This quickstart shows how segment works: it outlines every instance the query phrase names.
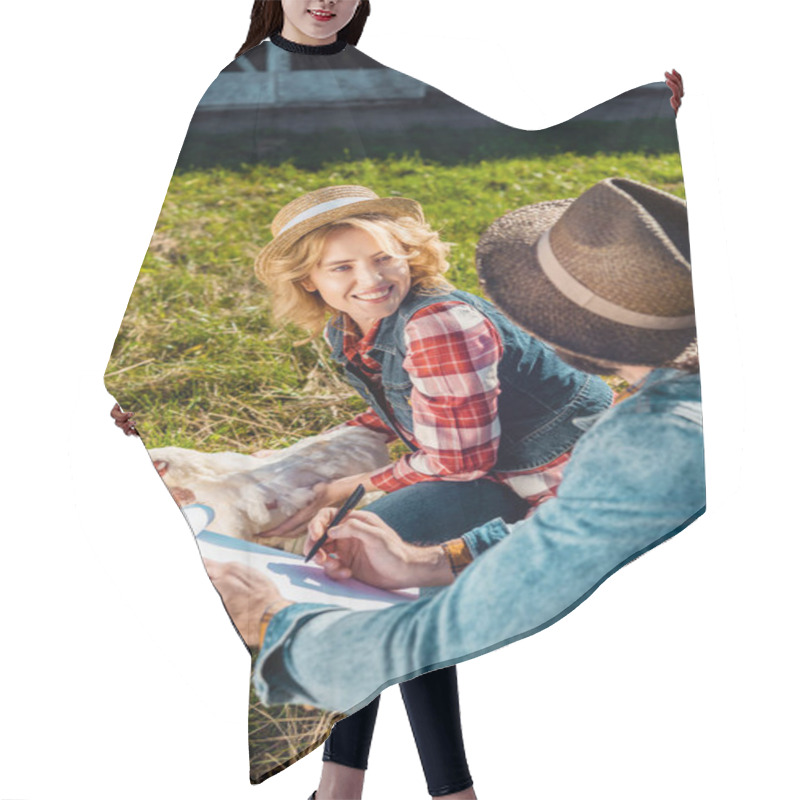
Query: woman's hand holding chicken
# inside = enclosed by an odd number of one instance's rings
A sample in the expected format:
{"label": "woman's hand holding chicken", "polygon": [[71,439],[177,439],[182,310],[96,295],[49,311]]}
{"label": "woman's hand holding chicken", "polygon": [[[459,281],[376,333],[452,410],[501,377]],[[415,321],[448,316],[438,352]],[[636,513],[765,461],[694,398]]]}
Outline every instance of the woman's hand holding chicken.
{"label": "woman's hand holding chicken", "polygon": [[320,482],[312,487],[314,497],[311,502],[279,525],[266,531],[256,534],[256,537],[261,536],[285,538],[293,538],[303,534],[310,520],[321,510],[327,507],[341,505],[352,493],[358,485],[362,484],[367,492],[373,492],[377,490],[370,480],[370,473],[363,473],[326,482]]}

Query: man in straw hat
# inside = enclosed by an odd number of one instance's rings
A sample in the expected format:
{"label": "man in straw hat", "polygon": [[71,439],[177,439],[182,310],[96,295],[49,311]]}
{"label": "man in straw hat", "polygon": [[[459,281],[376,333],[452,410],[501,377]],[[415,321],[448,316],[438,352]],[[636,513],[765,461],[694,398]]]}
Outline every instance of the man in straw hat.
{"label": "man in straw hat", "polygon": [[[490,295],[519,323],[557,348],[565,358],[605,374],[614,372],[634,384],[635,392],[605,412],[579,421],[588,431],[577,444],[556,498],[545,503],[526,519],[511,526],[496,519],[442,546],[416,547],[405,543],[374,515],[357,510],[333,530],[318,561],[333,578],[353,576],[382,587],[434,586],[447,587],[418,601],[370,613],[285,601],[266,578],[237,565],[216,575],[215,583],[246,642],[261,650],[253,676],[256,689],[264,703],[300,702],[348,712],[376,695],[386,684],[453,663],[539,631],[572,610],[617,569],[686,527],[706,509],[699,379],[693,349],[695,330],[685,202],[678,198],[630,180],[608,178],[575,199],[535,204],[513,211],[493,223],[478,244],[479,273]],[[325,509],[311,522],[307,547],[319,536],[335,510]]]}

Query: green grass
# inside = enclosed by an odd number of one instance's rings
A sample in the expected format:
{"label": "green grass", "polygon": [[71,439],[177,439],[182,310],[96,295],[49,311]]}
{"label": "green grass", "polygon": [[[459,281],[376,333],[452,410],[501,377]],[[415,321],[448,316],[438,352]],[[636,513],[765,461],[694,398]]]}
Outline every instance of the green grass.
{"label": "green grass", "polygon": [[271,319],[266,288],[255,279],[252,266],[255,253],[270,239],[269,224],[278,208],[301,194],[329,183],[362,183],[382,195],[409,196],[421,202],[428,218],[444,239],[454,243],[448,277],[458,288],[479,292],[472,254],[480,235],[496,217],[523,204],[575,196],[604,177],[625,175],[682,196],[683,186],[677,153],[630,153],[585,155],[564,153],[533,158],[495,160],[448,166],[416,157],[331,163],[313,172],[288,163],[277,167],[261,164],[234,171],[219,168],[175,174],[113,350],[106,383],[123,407],[136,412],[139,428],[149,448],[169,444],[213,450],[283,446],[346,418],[362,407],[331,366],[321,341],[310,341],[301,329],[276,326]]}
{"label": "green grass", "polygon": [[251,688],[249,723],[250,779],[252,783],[259,783],[294,763],[319,745],[328,737],[331,725],[343,718],[343,715],[324,712],[308,707],[292,705],[266,707],[260,703]]}

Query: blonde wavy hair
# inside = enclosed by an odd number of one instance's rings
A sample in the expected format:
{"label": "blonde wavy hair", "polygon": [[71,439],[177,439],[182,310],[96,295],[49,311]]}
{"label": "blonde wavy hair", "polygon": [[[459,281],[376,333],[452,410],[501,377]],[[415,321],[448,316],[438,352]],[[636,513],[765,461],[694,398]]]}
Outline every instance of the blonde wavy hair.
{"label": "blonde wavy hair", "polygon": [[438,232],[432,229],[429,224],[407,216],[397,218],[378,213],[367,213],[344,218],[322,226],[306,234],[295,243],[287,255],[271,259],[265,266],[262,280],[267,286],[272,298],[272,310],[276,319],[290,321],[306,329],[315,335],[321,332],[329,314],[340,313],[324,301],[318,292],[310,292],[301,285],[322,258],[327,238],[332,231],[347,227],[359,229],[371,234],[385,254],[408,260],[412,288],[433,294],[454,288],[442,277],[449,267],[447,259],[452,243],[441,241]]}

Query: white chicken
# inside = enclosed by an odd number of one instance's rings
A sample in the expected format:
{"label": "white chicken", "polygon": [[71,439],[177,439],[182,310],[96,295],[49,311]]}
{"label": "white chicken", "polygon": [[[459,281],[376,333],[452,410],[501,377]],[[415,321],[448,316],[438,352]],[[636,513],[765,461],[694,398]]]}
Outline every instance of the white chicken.
{"label": "white chicken", "polygon": [[264,537],[254,538],[254,534],[270,530],[312,501],[314,484],[373,470],[387,465],[390,461],[384,435],[355,426],[344,426],[325,433],[307,438],[264,458],[233,452],[208,453],[177,447],[154,448],[148,451],[154,465],[180,506],[195,502],[210,506],[215,514],[213,529],[220,533],[265,544],[281,543]]}

